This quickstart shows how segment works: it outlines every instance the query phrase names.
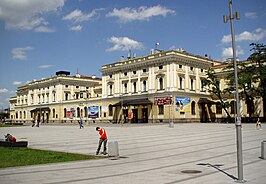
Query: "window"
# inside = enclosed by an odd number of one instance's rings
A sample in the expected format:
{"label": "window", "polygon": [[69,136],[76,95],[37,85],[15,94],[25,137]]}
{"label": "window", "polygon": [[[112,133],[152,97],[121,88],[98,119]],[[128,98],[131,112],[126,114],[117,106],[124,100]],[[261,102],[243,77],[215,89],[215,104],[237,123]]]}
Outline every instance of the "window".
{"label": "window", "polygon": [[183,78],[181,77],[179,77],[179,85],[180,89],[183,89]]}
{"label": "window", "polygon": [[201,89],[202,93],[204,90],[204,86],[203,79],[201,79]]}
{"label": "window", "polygon": [[222,106],[220,102],[217,102],[216,105],[216,114],[222,114]]}
{"label": "window", "polygon": [[127,72],[124,72],[124,76],[127,76]]}
{"label": "window", "polygon": [[164,89],[163,84],[163,78],[159,78],[159,89],[162,90]]}
{"label": "window", "polygon": [[56,99],[56,94],[54,92],[53,96],[53,100],[55,103]]}
{"label": "window", "polygon": [[182,65],[179,65],[179,69],[182,69]]}
{"label": "window", "polygon": [[196,102],[192,101],[191,106],[191,114],[194,115],[196,114],[195,107],[195,103]]}
{"label": "window", "polygon": [[136,71],[133,71],[134,76],[136,73]]}
{"label": "window", "polygon": [[80,98],[83,98],[83,93],[80,93]]}
{"label": "window", "polygon": [[46,96],[47,99],[46,100],[47,103],[49,103],[49,93],[47,93]]}
{"label": "window", "polygon": [[65,85],[65,88],[68,88],[68,85]]}
{"label": "window", "polygon": [[194,80],[192,79],[190,79],[190,83],[191,91],[195,90],[194,89]]}
{"label": "window", "polygon": [[164,106],[162,105],[160,105],[158,106],[159,110],[159,115],[163,115],[164,113]]}
{"label": "window", "polygon": [[143,83],[143,91],[146,92],[147,90],[146,80],[144,80]]}
{"label": "window", "polygon": [[147,71],[147,69],[143,69],[143,73],[146,73]]}
{"label": "window", "polygon": [[127,83],[124,83],[124,93],[127,93]]}
{"label": "window", "polygon": [[201,69],[201,73],[205,72],[204,71],[204,69]]}
{"label": "window", "polygon": [[159,70],[163,69],[163,65],[160,65],[159,68]]}
{"label": "window", "polygon": [[52,117],[55,118],[55,109],[53,109],[52,112]]}
{"label": "window", "polygon": [[79,99],[79,93],[75,93],[76,99]]}
{"label": "window", "polygon": [[109,75],[109,78],[112,78],[112,75]]}
{"label": "window", "polygon": [[133,82],[133,93],[137,93],[137,83],[135,82]]}
{"label": "window", "polygon": [[112,85],[110,85],[109,88],[109,95],[112,95]]}
{"label": "window", "polygon": [[88,111],[87,107],[84,107],[84,117],[88,117]]}
{"label": "window", "polygon": [[65,99],[67,102],[69,94],[67,93],[65,93]]}
{"label": "window", "polygon": [[190,67],[190,70],[193,71],[193,67]]}
{"label": "window", "polygon": [[109,116],[113,116],[113,109],[112,105],[109,105],[108,108]]}
{"label": "window", "polygon": [[80,117],[80,109],[81,108],[77,107],[77,117]]}
{"label": "window", "polygon": [[64,108],[64,118],[66,118],[66,108]]}

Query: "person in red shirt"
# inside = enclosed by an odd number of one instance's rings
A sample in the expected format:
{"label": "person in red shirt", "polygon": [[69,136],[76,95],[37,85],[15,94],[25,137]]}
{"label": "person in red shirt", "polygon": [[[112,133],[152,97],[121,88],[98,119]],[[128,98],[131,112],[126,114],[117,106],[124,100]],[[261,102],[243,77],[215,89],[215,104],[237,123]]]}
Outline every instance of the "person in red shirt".
{"label": "person in red shirt", "polygon": [[99,137],[99,142],[98,147],[96,153],[96,155],[98,155],[100,151],[102,143],[104,143],[103,154],[105,155],[107,154],[106,150],[107,152],[107,146],[106,148],[107,142],[107,137],[106,130],[104,128],[100,127],[96,127],[96,131],[100,132],[99,133],[100,139]]}

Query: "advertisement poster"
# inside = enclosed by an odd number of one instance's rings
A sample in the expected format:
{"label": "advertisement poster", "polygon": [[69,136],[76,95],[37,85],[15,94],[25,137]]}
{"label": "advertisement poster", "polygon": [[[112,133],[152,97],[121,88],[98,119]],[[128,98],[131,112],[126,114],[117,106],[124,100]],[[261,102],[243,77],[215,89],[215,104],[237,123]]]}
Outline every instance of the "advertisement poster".
{"label": "advertisement poster", "polygon": [[187,104],[190,102],[190,98],[188,97],[184,97],[176,96],[175,99],[176,111],[184,112]]}
{"label": "advertisement poster", "polygon": [[99,114],[99,106],[89,106],[88,109],[88,117],[91,118],[98,118]]}
{"label": "advertisement poster", "polygon": [[69,108],[68,110],[67,108],[66,117],[72,119],[75,117],[75,108]]}
{"label": "advertisement poster", "polygon": [[166,105],[171,104],[171,97],[167,96],[168,97],[155,97],[154,100],[154,104],[157,105]]}

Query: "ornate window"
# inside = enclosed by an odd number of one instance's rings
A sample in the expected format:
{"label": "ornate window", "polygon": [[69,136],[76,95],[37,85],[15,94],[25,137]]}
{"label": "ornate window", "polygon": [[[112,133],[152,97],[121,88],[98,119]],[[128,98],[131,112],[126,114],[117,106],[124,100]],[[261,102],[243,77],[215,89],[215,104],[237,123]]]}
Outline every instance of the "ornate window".
{"label": "ornate window", "polygon": [[196,106],[195,105],[195,101],[192,101],[191,104],[191,114],[194,115],[196,114],[195,108]]}

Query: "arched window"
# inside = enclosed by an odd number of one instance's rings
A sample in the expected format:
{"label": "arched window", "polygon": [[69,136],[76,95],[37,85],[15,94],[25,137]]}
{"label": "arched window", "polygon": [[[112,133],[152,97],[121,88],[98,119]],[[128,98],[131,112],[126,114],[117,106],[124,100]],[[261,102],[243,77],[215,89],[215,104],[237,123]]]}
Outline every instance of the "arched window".
{"label": "arched window", "polygon": [[137,83],[135,82],[133,82],[133,93],[137,93]]}
{"label": "arched window", "polygon": [[222,114],[222,107],[220,102],[217,102],[216,105],[216,114]]}
{"label": "arched window", "polygon": [[191,111],[192,115],[195,115],[196,113],[195,109],[196,105],[195,107],[195,102],[193,100],[191,103]]}
{"label": "arched window", "polygon": [[236,104],[235,101],[231,101],[230,103],[230,107],[231,111],[230,113],[232,114],[236,114],[235,113]]}
{"label": "arched window", "polygon": [[108,106],[109,116],[113,116],[113,109],[112,105],[110,105]]}
{"label": "arched window", "polygon": [[52,110],[53,114],[53,118],[55,118],[55,109]]}
{"label": "arched window", "polygon": [[78,106],[77,111],[77,117],[80,117],[80,108]]}
{"label": "arched window", "polygon": [[64,118],[66,118],[66,114],[67,112],[66,108],[64,108]]}
{"label": "arched window", "polygon": [[23,118],[26,119],[26,112],[25,111],[23,112],[24,116]]}
{"label": "arched window", "polygon": [[88,117],[88,111],[87,107],[84,107],[84,117]]}
{"label": "arched window", "polygon": [[79,110],[81,111],[80,114],[81,112],[81,117],[85,117],[83,115],[83,109]]}

